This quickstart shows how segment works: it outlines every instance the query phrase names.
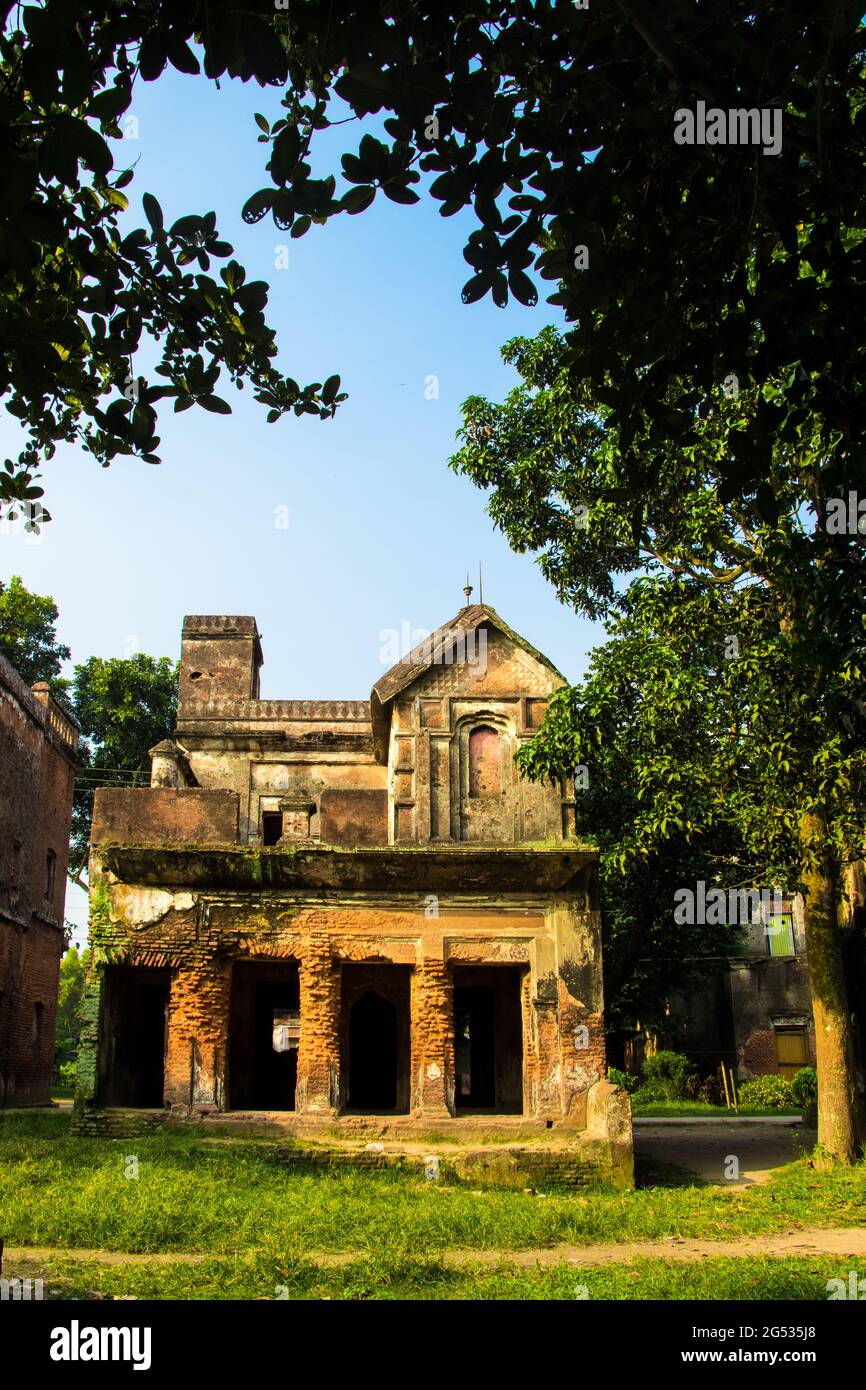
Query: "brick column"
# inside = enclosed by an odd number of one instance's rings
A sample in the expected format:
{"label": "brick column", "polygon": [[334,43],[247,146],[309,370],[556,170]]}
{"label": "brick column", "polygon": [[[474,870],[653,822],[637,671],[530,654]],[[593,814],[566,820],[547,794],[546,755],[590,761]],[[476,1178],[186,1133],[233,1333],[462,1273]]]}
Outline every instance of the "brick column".
{"label": "brick column", "polygon": [[307,939],[300,966],[300,1033],[297,1067],[296,1112],[306,1114],[336,1115],[339,1104],[340,1052],[339,1018],[340,968],[332,963],[329,939],[327,933]]}
{"label": "brick column", "polygon": [[537,1052],[537,1076],[535,1096],[535,1114],[539,1116],[562,1116],[562,1099],[559,1010],[557,998],[537,994],[532,1003],[536,1016]]}
{"label": "brick column", "polygon": [[450,970],[441,959],[425,959],[413,972],[411,988],[412,1108],[414,1113],[427,1118],[446,1118],[454,1114],[454,1095],[453,983]]}
{"label": "brick column", "polygon": [[231,982],[230,963],[214,961],[176,972],[171,980],[164,1094],[167,1104],[205,1110],[220,1110],[226,1107],[225,1085]]}

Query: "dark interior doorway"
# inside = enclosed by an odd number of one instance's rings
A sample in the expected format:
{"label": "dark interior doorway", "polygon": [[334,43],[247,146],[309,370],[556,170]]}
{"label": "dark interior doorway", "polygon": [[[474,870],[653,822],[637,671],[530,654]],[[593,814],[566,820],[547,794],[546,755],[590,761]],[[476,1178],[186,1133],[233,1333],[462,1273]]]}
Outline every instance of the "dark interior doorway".
{"label": "dark interior doorway", "polygon": [[166,969],[122,966],[105,966],[102,1042],[100,1057],[101,1083],[100,1094],[101,1103],[107,1106],[158,1108],[163,1107],[167,1019],[170,985],[170,971]]}
{"label": "dark interior doorway", "polygon": [[349,1074],[348,1099],[351,1108],[376,1111],[396,1109],[397,1096],[397,1015],[393,1003],[371,990],[362,995],[352,1006],[349,1027]]}
{"label": "dark interior doorway", "polygon": [[458,1109],[519,1114],[523,1112],[523,1053],[521,991],[522,970],[518,967],[491,966],[487,967],[454,967],[454,1014],[456,1105]]}
{"label": "dark interior doorway", "polygon": [[228,1092],[230,1109],[294,1111],[297,1076],[297,1045],[299,1038],[300,997],[298,965],[293,961],[236,961],[232,967]]}
{"label": "dark interior doorway", "polygon": [[405,1113],[409,1109],[410,1043],[410,968],[402,966],[348,966],[343,967],[341,992],[343,1028],[343,1097],[345,1107],[354,1111],[378,1113]]}

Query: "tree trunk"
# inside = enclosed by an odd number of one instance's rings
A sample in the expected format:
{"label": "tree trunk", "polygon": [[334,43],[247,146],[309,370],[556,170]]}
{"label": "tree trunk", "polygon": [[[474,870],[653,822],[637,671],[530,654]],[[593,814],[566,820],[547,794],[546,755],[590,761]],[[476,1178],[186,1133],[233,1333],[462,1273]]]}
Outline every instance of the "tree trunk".
{"label": "tree trunk", "polygon": [[[802,816],[800,834],[803,857],[802,877],[805,889],[805,937],[815,1025],[818,1084],[818,1144],[826,1156],[849,1165],[857,1160],[859,1145],[859,1111],[853,1038],[837,918],[836,878],[826,842],[827,830],[824,817],[815,811]],[[810,859],[810,846],[815,850]]]}

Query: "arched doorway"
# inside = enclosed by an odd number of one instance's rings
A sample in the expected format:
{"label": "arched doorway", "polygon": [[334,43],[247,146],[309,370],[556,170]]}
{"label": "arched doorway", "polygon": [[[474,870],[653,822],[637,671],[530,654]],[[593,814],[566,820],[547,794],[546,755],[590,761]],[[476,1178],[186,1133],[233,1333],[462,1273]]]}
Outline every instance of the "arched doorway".
{"label": "arched doorway", "polygon": [[370,989],[358,998],[352,1007],[349,1022],[348,1052],[348,1106],[354,1110],[384,1111],[396,1109],[397,1100],[398,1042],[397,1014],[394,1004]]}

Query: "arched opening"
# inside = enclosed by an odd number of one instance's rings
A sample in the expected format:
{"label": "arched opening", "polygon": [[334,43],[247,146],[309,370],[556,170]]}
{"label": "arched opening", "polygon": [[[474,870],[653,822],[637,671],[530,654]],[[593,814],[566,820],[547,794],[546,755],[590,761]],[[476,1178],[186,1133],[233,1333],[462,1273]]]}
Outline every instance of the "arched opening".
{"label": "arched opening", "polygon": [[352,1007],[349,1020],[347,1105],[354,1110],[385,1111],[395,1109],[397,1104],[398,1040],[397,1013],[394,1004],[371,989],[358,998]]}
{"label": "arched opening", "polygon": [[468,790],[470,798],[486,798],[500,795],[502,790],[502,760],[500,736],[497,730],[487,725],[482,725],[475,728],[470,732],[468,742]]}

